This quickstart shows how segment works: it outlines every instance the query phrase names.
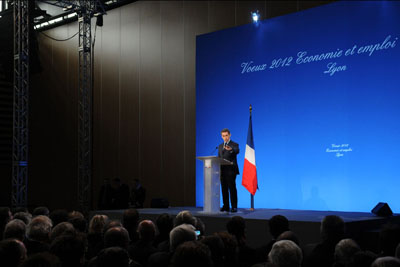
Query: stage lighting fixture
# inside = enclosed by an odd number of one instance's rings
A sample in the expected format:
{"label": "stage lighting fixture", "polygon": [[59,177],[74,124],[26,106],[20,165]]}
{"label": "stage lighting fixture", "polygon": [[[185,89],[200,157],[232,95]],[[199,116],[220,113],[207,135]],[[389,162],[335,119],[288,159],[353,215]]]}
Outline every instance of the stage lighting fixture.
{"label": "stage lighting fixture", "polygon": [[259,11],[257,10],[258,11],[251,12],[251,16],[254,23],[257,23],[259,21],[260,17]]}

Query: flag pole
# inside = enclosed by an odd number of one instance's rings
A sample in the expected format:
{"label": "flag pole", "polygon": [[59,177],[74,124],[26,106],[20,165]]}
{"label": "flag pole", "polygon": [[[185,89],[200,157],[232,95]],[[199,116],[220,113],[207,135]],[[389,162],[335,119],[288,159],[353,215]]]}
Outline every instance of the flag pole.
{"label": "flag pole", "polygon": [[[252,211],[256,210],[254,208],[254,194],[253,196],[250,192],[250,196],[251,206],[250,210]],[[250,119],[252,115],[252,108],[251,103],[249,107]]]}

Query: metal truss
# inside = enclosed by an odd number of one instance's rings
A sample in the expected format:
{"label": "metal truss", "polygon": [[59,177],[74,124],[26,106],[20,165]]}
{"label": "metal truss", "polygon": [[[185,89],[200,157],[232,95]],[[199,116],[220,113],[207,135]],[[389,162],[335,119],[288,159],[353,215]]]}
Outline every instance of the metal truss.
{"label": "metal truss", "polygon": [[78,13],[79,33],[79,77],[78,118],[78,200],[78,204],[82,211],[87,212],[89,211],[91,200],[92,159],[92,97],[93,93],[92,86],[92,53],[91,18],[95,9],[95,1],[80,0],[79,5],[80,9]]}
{"label": "metal truss", "polygon": [[29,4],[29,0],[14,1],[14,90],[13,121],[13,152],[12,159],[13,163],[12,180],[12,198],[11,202],[13,207],[27,205],[28,162],[28,134],[29,88]]}

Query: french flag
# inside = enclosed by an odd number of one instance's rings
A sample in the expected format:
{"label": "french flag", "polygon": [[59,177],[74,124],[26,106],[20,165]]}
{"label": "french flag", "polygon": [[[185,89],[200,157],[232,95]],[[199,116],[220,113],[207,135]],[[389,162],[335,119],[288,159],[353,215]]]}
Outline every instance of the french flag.
{"label": "french flag", "polygon": [[247,138],[247,142],[245,151],[245,155],[243,171],[242,180],[242,185],[253,195],[255,194],[258,187],[257,178],[256,164],[255,159],[255,149],[253,137],[252,125],[252,121],[251,112],[250,114],[249,125]]}

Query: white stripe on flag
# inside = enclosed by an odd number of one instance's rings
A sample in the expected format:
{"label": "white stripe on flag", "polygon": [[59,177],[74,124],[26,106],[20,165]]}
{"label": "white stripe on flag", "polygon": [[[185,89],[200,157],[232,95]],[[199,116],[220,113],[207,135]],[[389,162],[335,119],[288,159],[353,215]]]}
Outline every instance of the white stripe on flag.
{"label": "white stripe on flag", "polygon": [[256,166],[255,159],[255,153],[254,149],[250,147],[250,146],[246,144],[245,155],[245,159],[246,159],[252,164],[255,166]]}

